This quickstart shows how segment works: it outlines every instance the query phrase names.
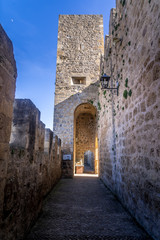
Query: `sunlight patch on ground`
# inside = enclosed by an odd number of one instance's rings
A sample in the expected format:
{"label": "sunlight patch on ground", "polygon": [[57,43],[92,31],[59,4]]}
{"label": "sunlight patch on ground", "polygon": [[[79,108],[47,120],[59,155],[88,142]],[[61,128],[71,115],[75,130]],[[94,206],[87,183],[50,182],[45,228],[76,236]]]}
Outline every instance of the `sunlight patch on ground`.
{"label": "sunlight patch on ground", "polygon": [[74,177],[77,177],[75,176],[80,177],[78,176],[83,177],[98,177],[98,174],[90,174],[84,173],[82,174],[74,174]]}

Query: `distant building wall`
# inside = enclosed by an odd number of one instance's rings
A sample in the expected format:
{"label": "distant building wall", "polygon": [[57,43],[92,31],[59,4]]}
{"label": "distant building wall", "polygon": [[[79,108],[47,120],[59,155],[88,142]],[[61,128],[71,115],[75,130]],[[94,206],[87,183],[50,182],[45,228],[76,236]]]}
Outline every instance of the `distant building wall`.
{"label": "distant building wall", "polygon": [[16,65],[14,58],[13,52],[13,48],[12,44],[10,40],[3,29],[1,25],[0,26],[0,226],[2,222],[3,201],[4,199],[4,189],[6,180],[7,168],[8,164],[9,144],[11,129],[12,117],[13,109],[13,105],[15,93],[15,86],[17,74]]}
{"label": "distant building wall", "polygon": [[113,95],[109,91],[101,90],[99,99],[101,106],[99,126],[100,166],[100,177],[119,198],[141,225],[156,239],[160,240],[160,210],[159,206],[160,200],[160,107],[160,27],[159,23],[160,11],[160,0],[142,1],[135,0],[133,1],[123,1],[117,0],[117,8],[111,10],[109,37],[106,35],[104,67],[104,72],[111,76],[111,63],[112,61],[113,78],[112,76],[113,84],[118,80],[120,84],[119,92],[119,96]]}
{"label": "distant building wall", "polygon": [[62,142],[62,148],[63,154],[67,154],[71,155],[71,160],[63,162],[63,171],[65,176],[73,177],[73,157],[74,135],[74,112],[77,106],[83,103],[91,102],[96,108],[98,101],[98,86],[97,81],[99,81],[101,56],[103,55],[104,46],[103,33],[103,19],[102,15],[60,15],[59,20],[58,36],[57,59],[56,84],[55,93],[54,123],[54,131],[57,136],[61,138]]}

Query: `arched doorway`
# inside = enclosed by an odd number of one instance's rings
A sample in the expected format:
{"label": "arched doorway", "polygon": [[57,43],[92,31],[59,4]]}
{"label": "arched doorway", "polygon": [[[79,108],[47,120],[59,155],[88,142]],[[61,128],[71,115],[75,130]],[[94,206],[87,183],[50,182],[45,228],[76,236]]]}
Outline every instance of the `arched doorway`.
{"label": "arched doorway", "polygon": [[88,103],[83,103],[85,104],[80,104],[76,109],[74,115],[74,174],[83,173],[89,173],[94,174],[92,173],[98,174],[98,151],[97,130],[97,122],[96,109],[93,105]]}

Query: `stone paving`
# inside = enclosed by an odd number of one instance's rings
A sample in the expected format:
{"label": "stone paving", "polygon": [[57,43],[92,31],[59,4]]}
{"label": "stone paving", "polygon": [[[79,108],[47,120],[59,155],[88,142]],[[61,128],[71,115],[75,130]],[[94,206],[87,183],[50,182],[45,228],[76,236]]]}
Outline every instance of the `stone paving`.
{"label": "stone paving", "polygon": [[71,239],[81,240],[85,239],[89,240],[94,239],[101,240],[105,239],[112,240],[152,240],[138,225],[124,209],[122,206],[112,194],[97,177],[77,177],[77,176],[72,179],[61,179],[60,181],[48,196],[44,202],[43,211],[40,217],[28,236],[25,240],[66,240],[64,239],[73,240]]}

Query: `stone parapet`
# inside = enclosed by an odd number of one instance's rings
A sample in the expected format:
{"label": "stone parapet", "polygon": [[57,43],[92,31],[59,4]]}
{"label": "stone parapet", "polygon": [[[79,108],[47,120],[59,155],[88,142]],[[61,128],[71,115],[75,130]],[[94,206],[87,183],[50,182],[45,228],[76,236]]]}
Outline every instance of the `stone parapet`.
{"label": "stone parapet", "polygon": [[6,175],[6,182],[4,188],[4,196],[2,217],[3,221],[1,226],[0,239],[7,240],[14,240],[23,239],[25,235],[29,230],[32,224],[33,224],[41,210],[43,198],[45,197],[57,182],[61,175],[61,140],[49,129],[45,129],[44,123],[40,121],[40,112],[32,102],[30,99],[16,99],[14,105],[14,109],[10,147],[10,154],[8,158],[8,167]]}

